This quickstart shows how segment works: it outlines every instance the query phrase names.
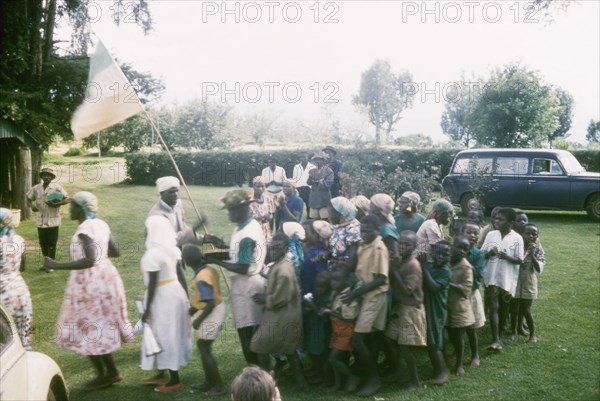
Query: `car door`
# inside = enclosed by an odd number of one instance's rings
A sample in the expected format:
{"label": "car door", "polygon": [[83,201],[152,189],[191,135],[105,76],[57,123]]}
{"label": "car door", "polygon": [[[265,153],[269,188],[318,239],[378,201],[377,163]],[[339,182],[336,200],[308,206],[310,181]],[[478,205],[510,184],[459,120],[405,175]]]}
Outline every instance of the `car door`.
{"label": "car door", "polygon": [[527,176],[529,161],[528,157],[506,156],[499,156],[495,159],[494,166],[494,172],[492,178],[492,184],[494,189],[488,196],[488,202],[489,206],[510,206],[515,207],[522,206],[525,202],[526,194]]}
{"label": "car door", "polygon": [[0,401],[7,401],[28,400],[27,369],[27,364],[26,351],[22,346],[15,327],[11,323],[8,318],[0,308]]}
{"label": "car door", "polygon": [[533,157],[531,173],[527,176],[527,205],[538,208],[566,208],[569,206],[570,188],[570,181],[568,176],[559,162],[551,156]]}

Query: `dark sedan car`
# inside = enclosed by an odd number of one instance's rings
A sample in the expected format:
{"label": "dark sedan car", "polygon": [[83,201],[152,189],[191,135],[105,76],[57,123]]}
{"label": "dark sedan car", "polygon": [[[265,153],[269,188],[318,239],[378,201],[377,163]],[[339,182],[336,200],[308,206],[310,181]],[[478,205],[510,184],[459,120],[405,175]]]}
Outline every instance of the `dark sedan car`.
{"label": "dark sedan car", "polygon": [[[587,172],[569,151],[544,149],[472,149],[459,152],[455,158],[450,172],[442,181],[443,189],[453,203],[460,204],[465,215],[469,210],[476,209],[488,210],[496,206],[506,206],[527,209],[552,210],[586,210],[589,216],[596,220],[600,220],[600,173]],[[479,201],[474,194],[483,187],[482,196]]]}

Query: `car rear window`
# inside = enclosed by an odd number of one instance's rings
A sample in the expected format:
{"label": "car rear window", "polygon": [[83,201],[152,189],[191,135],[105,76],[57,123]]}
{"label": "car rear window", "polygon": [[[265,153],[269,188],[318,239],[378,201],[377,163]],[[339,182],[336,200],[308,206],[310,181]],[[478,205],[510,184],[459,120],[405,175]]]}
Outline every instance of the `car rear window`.
{"label": "car rear window", "polygon": [[528,158],[512,157],[498,157],[496,160],[496,175],[523,175],[527,174],[528,170]]}
{"label": "car rear window", "polygon": [[563,175],[563,171],[557,161],[552,159],[533,159],[533,168],[532,172],[536,175]]}
{"label": "car rear window", "polygon": [[490,172],[491,173],[493,162],[493,158],[481,158],[473,157],[471,158],[461,158],[457,159],[452,169],[452,173],[457,174],[472,174],[474,170]]}

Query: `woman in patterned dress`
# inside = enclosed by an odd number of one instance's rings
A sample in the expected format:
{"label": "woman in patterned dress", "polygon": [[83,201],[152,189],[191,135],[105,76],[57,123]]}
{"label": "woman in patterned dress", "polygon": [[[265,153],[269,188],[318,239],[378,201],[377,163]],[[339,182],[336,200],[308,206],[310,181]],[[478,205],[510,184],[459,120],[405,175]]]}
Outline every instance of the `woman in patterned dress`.
{"label": "woman in patterned dress", "polygon": [[31,349],[32,341],[32,305],[30,293],[28,287],[20,273],[25,268],[25,246],[24,239],[15,232],[13,224],[13,216],[9,209],[0,208],[0,303],[6,306],[16,325],[21,342],[26,349]]}
{"label": "woman in patterned dress", "polygon": [[124,287],[121,277],[109,258],[119,256],[119,252],[112,238],[109,225],[96,217],[98,206],[97,198],[91,193],[82,191],[73,196],[70,211],[71,220],[79,220],[79,225],[71,241],[71,262],[60,263],[46,256],[44,266],[56,270],[71,270],[58,322],[56,343],[60,347],[88,356],[97,372],[97,377],[83,385],[86,389],[91,390],[107,387],[122,380],[111,353],[119,349],[124,342],[133,342],[132,327],[128,320]]}
{"label": "woman in patterned dress", "polygon": [[272,236],[272,232],[271,228],[272,222],[276,208],[273,197],[266,196],[264,195],[265,189],[265,179],[261,176],[256,176],[252,181],[254,192],[254,201],[250,205],[251,217],[257,221],[258,221],[265,236],[265,242],[270,243]]}
{"label": "woman in patterned dress", "polygon": [[342,196],[331,199],[328,210],[330,223],[333,225],[333,232],[329,239],[330,265],[339,265],[344,266],[352,271],[354,270],[356,262],[356,253],[361,236],[360,231],[360,222],[355,218],[357,210],[353,203],[345,197]]}

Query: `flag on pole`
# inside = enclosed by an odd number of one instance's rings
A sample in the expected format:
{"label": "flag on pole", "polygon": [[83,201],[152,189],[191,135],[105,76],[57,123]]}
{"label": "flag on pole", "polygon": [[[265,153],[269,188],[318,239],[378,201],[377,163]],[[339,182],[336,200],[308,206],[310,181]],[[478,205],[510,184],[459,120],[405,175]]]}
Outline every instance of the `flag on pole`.
{"label": "flag on pole", "polygon": [[99,39],[94,53],[90,59],[90,67],[85,100],[78,106],[71,119],[71,128],[76,139],[81,139],[118,123],[143,111],[141,103],[133,87],[107,50],[103,43]]}

